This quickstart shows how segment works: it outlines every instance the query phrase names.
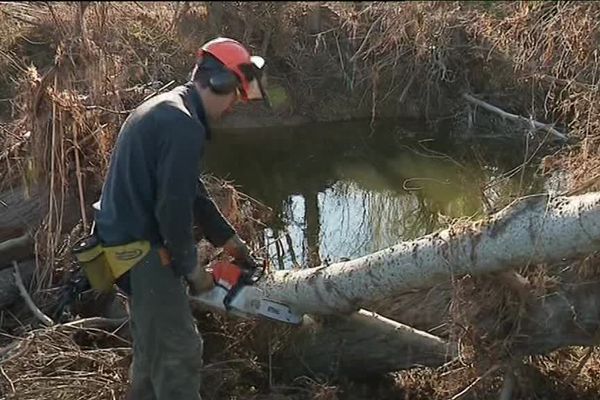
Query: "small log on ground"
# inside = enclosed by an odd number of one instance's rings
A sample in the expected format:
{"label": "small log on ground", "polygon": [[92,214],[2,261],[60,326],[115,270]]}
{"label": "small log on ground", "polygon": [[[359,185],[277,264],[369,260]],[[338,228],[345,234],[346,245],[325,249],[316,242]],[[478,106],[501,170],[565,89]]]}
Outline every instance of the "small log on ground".
{"label": "small log on ground", "polygon": [[21,235],[25,232],[37,229],[48,210],[48,191],[40,186],[29,188],[23,186],[6,190],[0,194],[0,243]]}
{"label": "small log on ground", "polygon": [[[0,242],[0,269],[7,268],[11,265],[11,261],[15,260],[18,261],[24,260],[32,257],[34,250],[34,241],[32,237],[29,233],[24,233],[20,236]],[[21,231],[13,231],[16,233]]]}
{"label": "small log on ground", "polygon": [[530,120],[521,116],[509,113],[501,109],[486,102],[476,98],[469,94],[465,93],[461,96],[468,101],[479,106],[480,106],[489,111],[497,114],[505,118],[510,120],[522,122],[526,124],[529,124],[536,129],[542,129],[547,131],[553,135],[558,139],[563,142],[568,140],[565,134],[555,129],[552,125],[539,122],[540,121]]}

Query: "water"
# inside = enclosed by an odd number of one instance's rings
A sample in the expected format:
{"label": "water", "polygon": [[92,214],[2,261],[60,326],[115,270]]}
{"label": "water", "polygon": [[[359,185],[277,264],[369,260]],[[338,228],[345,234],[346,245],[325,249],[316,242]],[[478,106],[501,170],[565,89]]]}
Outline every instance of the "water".
{"label": "water", "polygon": [[282,268],[304,266],[355,258],[430,232],[447,223],[452,218],[481,216],[486,210],[483,193],[488,201],[538,190],[540,186],[530,170],[518,171],[510,179],[498,180],[501,174],[523,163],[522,149],[514,143],[472,144],[457,144],[437,139],[417,127],[399,123],[381,123],[373,128],[367,123],[352,122],[309,126],[276,130],[257,130],[240,133],[218,132],[206,153],[205,171],[233,181],[241,190],[274,210],[277,218],[265,232],[271,259]]}

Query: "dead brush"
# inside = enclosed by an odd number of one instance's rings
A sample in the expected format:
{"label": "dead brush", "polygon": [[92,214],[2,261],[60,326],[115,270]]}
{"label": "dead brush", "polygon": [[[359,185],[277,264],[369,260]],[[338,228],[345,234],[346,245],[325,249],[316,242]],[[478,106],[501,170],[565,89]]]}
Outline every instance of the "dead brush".
{"label": "dead brush", "polygon": [[326,53],[329,59],[325,65],[333,64],[342,71],[341,79],[346,90],[351,93],[364,93],[360,98],[359,107],[370,107],[372,120],[387,108],[402,107],[421,110],[426,117],[438,109],[444,96],[453,95],[452,91],[464,86],[469,82],[458,72],[466,69],[467,55],[463,50],[465,40],[462,27],[470,22],[472,15],[464,10],[458,3],[452,2],[390,4],[377,2],[353,7],[332,3],[328,5],[333,13],[329,28],[318,34],[316,40],[319,45],[321,60]]}
{"label": "dead brush", "polygon": [[[347,100],[347,94],[331,90],[330,82],[363,94],[359,103],[369,109],[374,117],[388,101],[394,106],[410,103],[427,114],[441,98],[440,94],[452,95],[473,87],[494,96],[508,89],[507,103],[513,108],[563,124],[569,121],[569,135],[583,139],[578,146],[561,156],[561,165],[572,174],[573,190],[585,191],[598,187],[599,108],[596,45],[600,7],[595,3],[502,3],[482,10],[478,4],[432,3],[325,5],[319,32],[306,36],[299,27],[303,17],[295,14],[296,9],[279,9],[254,3],[225,10],[246,23],[224,28],[227,32],[238,33],[266,52],[279,53],[272,58],[291,69],[290,80],[300,82],[295,96],[313,98],[322,93]],[[101,181],[119,127],[131,108],[172,84],[172,74],[184,76],[195,47],[206,32],[196,30],[183,41],[174,40],[173,29],[182,29],[175,21],[194,21],[194,6],[178,12],[168,5],[140,6],[136,3],[93,4],[80,19],[78,7],[54,3],[37,6],[6,6],[1,13],[12,24],[30,38],[45,37],[57,45],[44,62],[31,67],[13,56],[20,48],[13,43],[1,56],[21,85],[14,103],[18,119],[1,131],[0,178],[2,185],[42,181],[54,189],[49,197],[50,213],[37,242],[42,264],[37,280],[38,291],[51,285],[64,248],[61,236],[65,197],[73,196],[79,204],[79,216],[86,225],[95,192],[88,187]],[[518,331],[524,304],[515,289],[495,276],[486,278],[465,278],[456,282],[450,306],[450,333],[463,343],[460,363],[435,370],[402,373],[400,381],[408,393],[428,393],[430,398],[453,396],[488,371],[496,357],[510,358],[504,352]],[[90,396],[120,390],[125,374],[121,366],[117,377],[106,372],[126,358],[106,350],[83,350],[62,333],[44,331],[24,340],[23,354],[2,364],[5,392],[36,398],[63,389],[68,397],[91,387]],[[206,325],[206,338],[213,346],[206,371],[213,376],[215,398],[233,390],[248,390],[254,384],[269,385],[269,356],[286,338],[271,340],[252,323],[227,322],[217,318]],[[527,279],[534,297],[550,292],[565,277],[534,267],[519,272]],[[571,372],[586,361],[572,382],[592,388],[597,360],[595,352],[588,360],[575,351],[567,357]],[[237,225],[246,220],[251,201],[225,199]],[[558,356],[549,360],[533,358],[532,363],[546,372],[566,362]],[[582,268],[582,278],[593,280],[597,275],[595,263]],[[321,77],[319,68],[340,71],[334,79]],[[280,25],[292,21],[292,28],[278,36],[272,34]],[[258,29],[252,28],[257,16],[270,18]],[[250,225],[243,235],[250,239],[259,229]],[[335,396],[335,390],[323,386],[323,396]],[[47,364],[61,367],[54,372],[44,368]],[[482,73],[480,81],[467,74]],[[481,71],[470,64],[482,65]]]}
{"label": "dead brush", "polygon": [[[19,76],[18,96],[12,101],[17,105],[19,118],[12,128],[12,134],[2,136],[10,147],[2,155],[8,166],[3,172],[3,187],[23,184],[27,186],[43,185],[49,188],[48,215],[37,237],[37,247],[41,265],[36,276],[36,290],[50,286],[54,280],[52,272],[57,248],[64,227],[66,203],[73,199],[78,203],[79,215],[85,230],[91,221],[91,204],[95,201],[117,132],[129,109],[157,92],[127,88],[129,76],[127,67],[145,64],[144,60],[129,62],[137,53],[131,48],[121,54],[121,44],[110,40],[110,36],[102,38],[95,33],[118,30],[127,25],[123,20],[131,15],[125,12],[130,5],[93,5],[84,15],[81,9],[65,4],[49,4],[27,21],[30,35],[49,37],[57,43],[53,58],[44,65],[32,66]],[[14,9],[8,8],[9,18],[14,17]],[[155,34],[165,36],[166,30],[159,30]],[[149,15],[157,15],[158,10],[150,9]],[[138,12],[134,17],[141,18],[145,15]]]}
{"label": "dead brush", "polygon": [[74,340],[72,328],[59,327],[55,329],[32,331],[2,360],[1,372],[2,389],[7,399],[37,400],[56,399],[59,390],[61,399],[122,399],[126,390],[130,355],[130,348],[108,347],[103,348],[81,347]]}
{"label": "dead brush", "polygon": [[468,25],[468,32],[485,46],[509,59],[514,72],[513,77],[503,76],[501,85],[508,86],[522,85],[535,95],[529,100],[532,113],[568,126],[569,136],[582,140],[574,151],[561,153],[559,157],[569,172],[573,189],[589,190],[594,184],[598,144],[597,138],[600,126],[600,114],[597,81],[597,64],[596,43],[599,31],[598,20],[600,8],[596,2],[568,4],[558,3],[505,3],[494,8],[495,13],[479,13],[475,23]]}

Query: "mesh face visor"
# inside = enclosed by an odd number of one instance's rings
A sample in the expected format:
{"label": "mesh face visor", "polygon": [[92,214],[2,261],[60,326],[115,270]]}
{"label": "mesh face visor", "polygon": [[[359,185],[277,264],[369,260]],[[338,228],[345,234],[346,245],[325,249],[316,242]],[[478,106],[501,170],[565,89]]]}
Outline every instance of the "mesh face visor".
{"label": "mesh face visor", "polygon": [[243,75],[244,79],[241,89],[241,93],[243,101],[252,101],[263,100],[264,104],[269,108],[272,108],[265,88],[266,84],[266,75],[263,68],[265,63],[264,59],[262,57],[254,56],[251,59],[251,63],[240,64],[239,69]]}

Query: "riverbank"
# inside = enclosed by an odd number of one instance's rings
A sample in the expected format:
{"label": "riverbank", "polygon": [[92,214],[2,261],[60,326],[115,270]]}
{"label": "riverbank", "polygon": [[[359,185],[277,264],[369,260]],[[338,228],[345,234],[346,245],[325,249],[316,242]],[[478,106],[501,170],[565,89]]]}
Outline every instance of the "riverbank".
{"label": "riverbank", "polygon": [[[561,3],[500,3],[478,2],[405,3],[204,3],[184,2],[175,4],[157,3],[84,4],[76,7],[58,3],[50,5],[4,4],[0,25],[2,55],[0,65],[6,72],[0,80],[0,114],[12,133],[2,137],[3,147],[10,149],[24,141],[27,132],[35,132],[51,110],[52,103],[39,102],[50,91],[64,97],[55,106],[69,117],[83,116],[83,136],[89,131],[102,144],[100,152],[107,152],[127,112],[147,97],[186,81],[198,45],[218,34],[231,36],[243,41],[268,60],[269,89],[275,109],[270,112],[257,105],[243,106],[221,124],[221,128],[236,129],[296,126],[312,122],[391,118],[411,119],[426,126],[431,131],[460,138],[513,136],[522,146],[528,137],[530,147],[557,138],[544,128],[531,131],[530,122],[512,119],[475,101],[479,100],[515,116],[548,124],[569,138],[573,150],[560,164],[576,162],[572,157],[582,156],[588,165],[595,154],[595,127],[599,124],[594,64],[594,19],[600,12],[595,2],[566,6]],[[589,172],[578,168],[577,181]]]}
{"label": "riverbank", "polygon": [[[218,34],[236,37],[267,58],[273,112],[268,112],[256,104],[242,109],[218,128],[240,131],[357,119],[376,122],[385,118],[406,119],[448,140],[465,141],[479,137],[512,138],[502,150],[522,154],[527,164],[546,176],[561,171],[567,185],[560,190],[576,194],[597,189],[600,180],[598,151],[600,115],[597,80],[598,4],[462,2],[398,3],[82,3],[78,4],[54,3],[3,4],[0,10],[0,66],[5,72],[0,78],[1,160],[0,188],[41,185],[55,190],[48,198],[48,213],[36,238],[38,256],[47,267],[37,271],[33,297],[42,304],[51,299],[65,267],[65,244],[78,234],[66,222],[69,218],[89,220],[91,199],[96,198],[118,129],[130,110],[145,99],[185,81],[198,45]],[[204,316],[205,335],[214,346],[207,350],[210,361],[208,399],[238,394],[255,399],[268,392],[301,398],[361,398],[360,391],[351,384],[311,378],[301,382],[297,390],[276,389],[265,344],[279,346],[278,337],[266,343],[253,324],[236,324]],[[542,361],[536,357],[525,360],[525,375],[516,378],[523,397],[544,390],[551,398],[594,398],[598,354],[577,348],[555,352]],[[60,359],[67,364],[76,360],[81,377],[107,366],[116,370],[103,387],[118,394],[126,386],[128,353],[106,352],[107,364],[87,363],[100,348],[128,347],[126,342],[106,342],[106,333],[79,332],[65,340],[64,332],[28,331],[35,323],[15,324],[27,350],[53,348],[77,358]],[[385,383],[383,393],[371,387],[367,393],[384,398],[406,395],[412,398],[451,398],[488,371],[490,365],[458,365],[404,372]],[[42,364],[30,364],[30,353],[18,351],[9,366],[9,377],[38,378],[37,383],[52,382]],[[518,312],[512,298],[498,296],[503,285],[496,285],[468,296],[468,300],[499,297],[496,310],[508,326]],[[245,198],[242,214],[231,214],[250,238],[255,232],[256,205]],[[500,389],[502,377],[490,373],[491,384],[473,387],[472,398],[491,398]],[[542,294],[554,277],[529,270]],[[438,288],[444,300],[440,313],[451,303],[454,288]],[[216,179],[210,189],[217,195],[232,191]],[[65,375],[74,396],[82,384]],[[421,305],[432,293],[420,293],[413,298]],[[70,196],[76,206],[66,210],[62,201]],[[238,337],[242,331],[249,334],[231,344],[225,338]],[[555,142],[557,132],[568,137],[567,143]],[[415,134],[399,125],[398,135]],[[3,388],[10,394],[11,380],[3,381]],[[499,198],[495,208],[511,200]],[[34,390],[25,379],[18,384]],[[31,320],[28,309],[20,309]],[[233,208],[229,200],[222,207]]]}

